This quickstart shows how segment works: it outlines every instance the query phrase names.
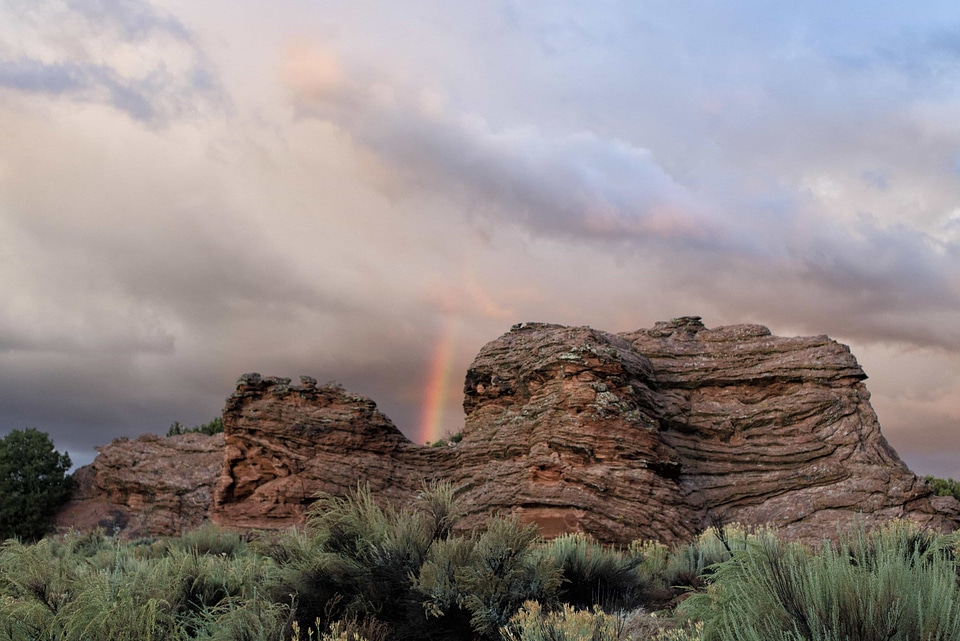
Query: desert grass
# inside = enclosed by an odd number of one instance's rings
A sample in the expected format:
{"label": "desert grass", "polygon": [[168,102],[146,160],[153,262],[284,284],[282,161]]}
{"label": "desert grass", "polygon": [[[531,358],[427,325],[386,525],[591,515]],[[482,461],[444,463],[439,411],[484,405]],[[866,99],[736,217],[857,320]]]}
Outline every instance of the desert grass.
{"label": "desert grass", "polygon": [[811,546],[785,541],[772,530],[731,526],[710,529],[688,543],[671,547],[643,540],[622,548],[602,545],[579,533],[545,541],[536,527],[505,518],[492,518],[481,531],[459,534],[454,529],[456,511],[450,487],[434,486],[405,509],[379,505],[364,487],[348,497],[326,497],[315,506],[307,527],[279,534],[241,535],[208,525],[179,537],[125,541],[101,532],[52,536],[29,545],[12,539],[0,544],[0,641],[182,640],[301,641],[502,641],[875,641],[931,641],[960,639],[960,595],[956,536],[940,534],[907,522],[894,522],[870,531],[862,527],[837,541]]}

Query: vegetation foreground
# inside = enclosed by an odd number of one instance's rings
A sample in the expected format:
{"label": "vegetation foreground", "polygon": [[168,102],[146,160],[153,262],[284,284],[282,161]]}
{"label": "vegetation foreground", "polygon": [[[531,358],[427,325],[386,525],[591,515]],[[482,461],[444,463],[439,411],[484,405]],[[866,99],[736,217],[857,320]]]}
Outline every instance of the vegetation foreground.
{"label": "vegetation foreground", "polygon": [[507,519],[491,519],[484,532],[466,536],[452,533],[457,516],[451,488],[443,484],[425,487],[412,509],[395,510],[377,505],[366,489],[345,498],[324,497],[313,508],[306,530],[246,537],[208,526],[179,537],[125,542],[102,533],[51,536],[31,545],[9,540],[0,547],[0,641],[55,640],[174,640],[187,639],[383,641],[397,639],[541,641],[586,640],[763,640],[952,640],[960,638],[957,539],[898,522],[815,548],[780,540],[772,530],[729,527],[709,530],[691,544],[670,549],[658,543],[638,541],[623,549],[598,545],[580,534],[544,541],[535,528]]}

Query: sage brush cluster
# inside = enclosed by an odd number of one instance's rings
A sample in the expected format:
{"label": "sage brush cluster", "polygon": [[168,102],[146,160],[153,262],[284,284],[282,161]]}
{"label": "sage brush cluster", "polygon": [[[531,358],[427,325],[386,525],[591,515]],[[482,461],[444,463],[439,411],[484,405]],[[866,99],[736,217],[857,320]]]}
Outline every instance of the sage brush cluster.
{"label": "sage brush cluster", "polygon": [[835,544],[828,541],[819,549],[783,541],[768,531],[716,567],[706,590],[687,599],[679,609],[688,619],[704,622],[704,641],[849,641],[946,641],[960,638],[960,596],[955,536],[935,534],[909,522],[895,522],[866,533],[862,528]]}
{"label": "sage brush cluster", "polygon": [[689,544],[673,547],[642,540],[622,548],[601,545],[579,533],[544,541],[536,527],[506,518],[491,518],[479,532],[457,532],[458,511],[452,486],[432,483],[404,508],[379,504],[365,486],[345,497],[321,496],[310,511],[306,527],[277,534],[240,535],[207,525],[180,537],[123,541],[103,533],[61,535],[28,544],[11,539],[0,545],[0,641],[170,640],[313,641],[736,641],[947,640],[960,638],[960,597],[955,538],[899,522],[815,547],[782,541],[773,530],[731,526],[711,528]]}

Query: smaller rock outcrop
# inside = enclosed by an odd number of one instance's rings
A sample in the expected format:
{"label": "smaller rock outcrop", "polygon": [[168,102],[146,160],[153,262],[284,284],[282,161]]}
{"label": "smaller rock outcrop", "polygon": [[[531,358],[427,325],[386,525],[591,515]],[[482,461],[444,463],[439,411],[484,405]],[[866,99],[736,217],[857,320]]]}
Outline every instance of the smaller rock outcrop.
{"label": "smaller rock outcrop", "polygon": [[97,449],[99,454],[92,464],[80,468],[74,475],[78,485],[73,497],[57,514],[56,523],[59,527],[90,530],[100,527],[109,533],[119,529],[128,538],[163,535],[175,535],[199,525],[208,518],[215,483],[223,463],[224,440],[222,433],[211,436],[196,433],[162,437],[149,434],[133,439],[121,438]]}
{"label": "smaller rock outcrop", "polygon": [[369,398],[347,392],[337,384],[318,385],[314,378],[302,376],[298,385],[292,385],[289,378],[265,377],[252,373],[240,378],[223,411],[225,442],[224,464],[217,483],[212,512],[214,522],[234,527],[271,529],[298,523],[318,492],[343,494],[355,489],[360,481],[368,483],[374,492],[388,497],[416,487],[415,474],[405,463],[420,447],[408,440]]}

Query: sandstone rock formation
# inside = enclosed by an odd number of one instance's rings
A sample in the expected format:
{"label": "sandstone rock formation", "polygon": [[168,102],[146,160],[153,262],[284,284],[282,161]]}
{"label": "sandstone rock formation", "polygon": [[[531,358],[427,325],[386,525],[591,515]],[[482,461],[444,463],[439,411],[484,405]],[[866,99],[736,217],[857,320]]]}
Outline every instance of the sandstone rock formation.
{"label": "sandstone rock formation", "polygon": [[224,447],[223,433],[212,436],[194,433],[162,438],[148,433],[133,440],[121,438],[97,449],[99,454],[92,464],[80,468],[74,475],[77,482],[77,490],[72,499],[58,513],[56,521],[59,527],[89,530],[100,527],[109,533],[119,529],[128,538],[178,533],[198,526],[208,518],[216,479],[222,466]]}
{"label": "sandstone rock formation", "polygon": [[661,402],[652,365],[623,338],[588,328],[526,323],[483,347],[466,374],[464,404],[466,419],[462,441],[452,453],[457,459],[453,476],[469,508],[466,525],[479,525],[488,512],[516,512],[522,519],[538,522],[547,534],[583,530],[605,541],[625,541],[640,537],[673,540],[691,537],[700,525],[677,491],[684,464],[675,450],[661,438]]}
{"label": "sandstone rock formation", "polygon": [[932,496],[926,482],[912,474],[883,437],[864,382],[866,376],[847,347],[824,336],[800,338],[775,338],[765,326],[741,325],[707,330],[695,316],[657,324],[654,328],[621,335],[651,362],[662,401],[661,439],[678,453],[682,467],[677,490],[694,514],[755,524],[771,522],[789,537],[814,540],[850,526],[855,519],[869,523],[896,518],[909,518],[939,529],[953,530],[960,522],[960,504]]}
{"label": "sandstone rock formation", "polygon": [[223,415],[226,440],[223,471],[216,485],[214,520],[225,525],[258,528],[275,528],[298,522],[318,492],[343,494],[356,489],[359,481],[369,483],[372,490],[387,497],[405,495],[416,487],[414,475],[402,465],[415,458],[423,448],[411,442],[365,397],[348,393],[336,384],[320,386],[310,377],[301,377],[300,385],[290,385],[290,379],[247,374],[238,379],[237,389],[227,400]]}
{"label": "sandstone rock formation", "polygon": [[[195,477],[197,503],[210,499],[211,478],[218,473],[210,514],[214,521],[233,527],[276,528],[299,522],[317,492],[346,493],[363,481],[383,498],[401,500],[414,496],[424,479],[448,479],[454,483],[466,513],[460,528],[478,527],[491,513],[512,514],[541,525],[546,534],[583,530],[608,543],[651,537],[669,542],[686,539],[714,522],[771,523],[793,538],[822,538],[854,523],[907,517],[934,527],[953,530],[960,522],[960,505],[952,498],[934,498],[926,484],[910,472],[883,438],[864,383],[865,375],[848,348],[826,337],[778,338],[763,326],[743,325],[707,329],[697,317],[685,317],[619,336],[589,328],[526,322],[484,346],[465,375],[465,424],[462,441],[454,447],[428,448],[413,444],[367,399],[303,376],[296,386],[289,379],[244,375],[223,411],[225,434],[222,464],[206,468],[204,482]],[[123,463],[106,447],[96,463],[98,486],[143,526],[193,522],[198,512],[192,506],[176,518],[177,508],[141,483],[134,492],[100,479],[106,469],[120,479]],[[160,506],[159,516],[145,516],[139,506]]]}

